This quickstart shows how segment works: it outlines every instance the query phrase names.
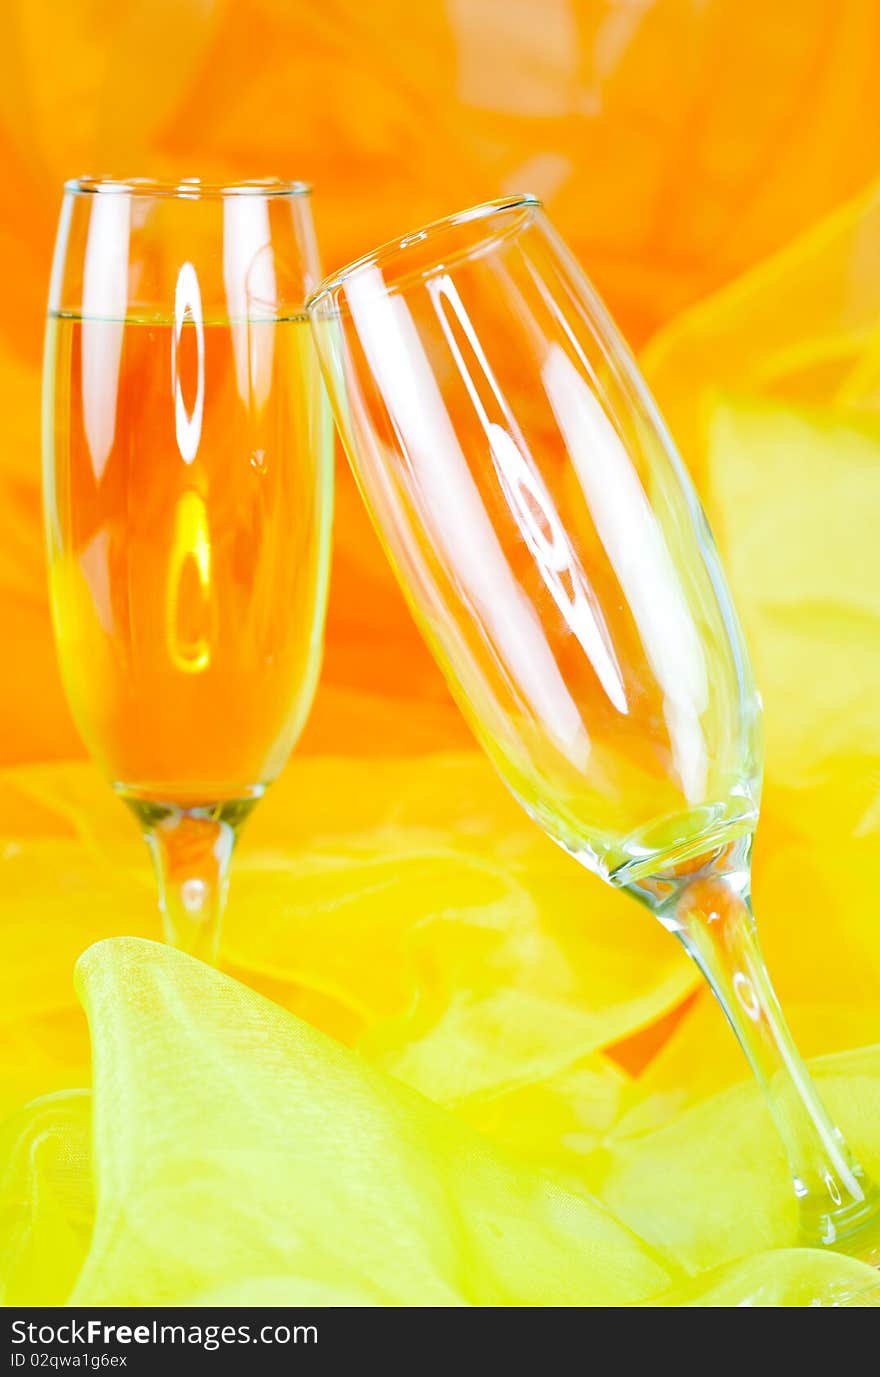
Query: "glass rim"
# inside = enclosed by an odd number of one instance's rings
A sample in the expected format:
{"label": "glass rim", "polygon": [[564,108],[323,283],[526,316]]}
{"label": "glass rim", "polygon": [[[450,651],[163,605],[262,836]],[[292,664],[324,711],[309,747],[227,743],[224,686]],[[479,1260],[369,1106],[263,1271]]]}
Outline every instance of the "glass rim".
{"label": "glass rim", "polygon": [[[480,222],[511,211],[527,211],[526,224],[530,222],[533,212],[543,210],[543,201],[529,192],[516,195],[488,200],[429,222],[362,255],[325,277],[306,301],[305,308],[311,315],[326,298],[331,296],[351,278],[370,268],[376,267],[406,253],[412,247],[460,226]],[[519,218],[514,226],[488,239],[483,239],[453,253],[429,268],[415,269],[412,276],[422,278],[444,271],[448,263],[472,257],[489,243],[493,244],[505,239],[522,228],[523,219]],[[400,282],[388,284],[388,290],[393,291],[411,278],[408,274]]]}
{"label": "glass rim", "polygon": [[64,193],[78,196],[105,195],[189,200],[214,199],[237,196],[253,196],[267,198],[290,198],[310,195],[313,187],[308,182],[274,177],[246,179],[226,182],[208,182],[196,177],[169,179],[144,177],[120,178],[105,176],[81,176],[64,181]]}

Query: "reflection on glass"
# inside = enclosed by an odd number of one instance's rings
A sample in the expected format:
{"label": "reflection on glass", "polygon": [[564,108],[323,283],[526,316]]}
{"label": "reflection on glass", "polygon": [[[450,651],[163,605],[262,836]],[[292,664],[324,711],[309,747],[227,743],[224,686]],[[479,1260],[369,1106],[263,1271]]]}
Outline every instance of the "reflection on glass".
{"label": "reflection on glass", "polygon": [[212,599],[211,548],[207,514],[204,503],[197,493],[188,491],[183,493],[177,504],[167,580],[166,642],[169,661],[183,673],[191,674],[204,672],[210,665],[212,644],[215,632],[211,625]]}

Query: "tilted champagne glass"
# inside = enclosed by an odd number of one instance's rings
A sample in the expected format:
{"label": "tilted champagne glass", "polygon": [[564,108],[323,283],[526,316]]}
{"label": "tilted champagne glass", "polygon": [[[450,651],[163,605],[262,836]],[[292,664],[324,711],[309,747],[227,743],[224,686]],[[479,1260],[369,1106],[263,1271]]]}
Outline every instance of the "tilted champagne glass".
{"label": "tilted champagne glass", "polygon": [[749,897],[749,856],[757,819],[761,768],[760,705],[719,561],[694,491],[625,345],[592,288],[532,196],[478,205],[386,246],[327,279],[307,304],[340,434],[369,510],[411,608],[473,730],[511,791],[547,834],[590,870],[639,899],[677,936],[710,983],[760,1083],[785,1147],[800,1207],[803,1240],[848,1249],[877,1209],[875,1192],[817,1095],[784,1021],[757,944]]}
{"label": "tilted champagne glass", "polygon": [[73,715],[89,751],[140,822],[154,859],[168,940],[208,960],[215,960],[232,852],[240,825],[292,750],[311,703],[319,665],[327,579],[332,489],[332,425],[303,303],[320,276],[308,194],[305,184],[272,180],[231,184],[80,179],[65,187],[51,280],[44,373],[44,492],[53,618],[62,673]]}

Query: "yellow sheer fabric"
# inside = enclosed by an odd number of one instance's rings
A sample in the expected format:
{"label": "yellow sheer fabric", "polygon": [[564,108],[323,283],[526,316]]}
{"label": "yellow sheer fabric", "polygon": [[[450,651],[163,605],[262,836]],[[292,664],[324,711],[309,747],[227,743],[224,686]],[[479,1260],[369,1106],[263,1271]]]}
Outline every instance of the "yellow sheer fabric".
{"label": "yellow sheer fabric", "polygon": [[6,64],[0,98],[0,266],[0,610],[8,667],[0,682],[0,1004],[0,1286],[5,1303],[880,1305],[875,1272],[843,1257],[792,1248],[795,1218],[781,1151],[728,1031],[670,938],[549,845],[507,797],[471,744],[410,624],[343,471],[325,677],[300,752],[246,829],[234,874],[221,976],[158,944],[154,886],[130,817],[81,756],[58,686],[45,601],[38,486],[39,354],[47,272],[61,176],[82,171],[310,176],[327,267],[418,221],[504,190],[537,190],[637,344],[648,376],[701,489],[731,580],[767,706],[767,785],[756,859],[755,895],[764,946],[795,1032],[857,1152],[880,1175],[880,941],[876,921],[880,818],[880,192],[863,189],[878,172],[877,6],[810,0],[783,16],[738,0],[644,5],[543,3],[539,21],[498,0],[401,7],[396,0],[90,5],[14,0],[4,10]]}

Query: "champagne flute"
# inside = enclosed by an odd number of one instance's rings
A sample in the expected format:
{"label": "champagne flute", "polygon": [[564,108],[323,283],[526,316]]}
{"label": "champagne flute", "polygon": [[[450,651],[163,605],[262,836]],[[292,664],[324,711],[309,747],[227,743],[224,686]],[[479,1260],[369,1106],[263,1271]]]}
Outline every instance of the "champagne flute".
{"label": "champagne flute", "polygon": [[801,1237],[810,1243],[860,1248],[878,1207],[874,1189],[821,1102],[789,1034],[758,946],[749,898],[750,848],[758,816],[761,765],[760,704],[717,554],[691,484],[623,340],[587,280],[531,195],[482,204],[391,243],[328,278],[307,303],[339,431],[361,490],[408,603],[466,718],[508,787],[548,835],[591,871],[643,902],[688,951],[711,986],[762,1088],[784,1144],[800,1209]]}
{"label": "champagne flute", "polygon": [[232,853],[241,824],[287,759],[307,716],[318,675],[327,584],[332,493],[332,427],[303,302],[320,275],[307,185],[271,179],[227,185],[85,178],[66,183],[53,263],[44,362],[44,495],[53,621],[63,681],[75,721],[91,755],[135,814],[153,855],[167,940],[211,962],[216,958]]}

